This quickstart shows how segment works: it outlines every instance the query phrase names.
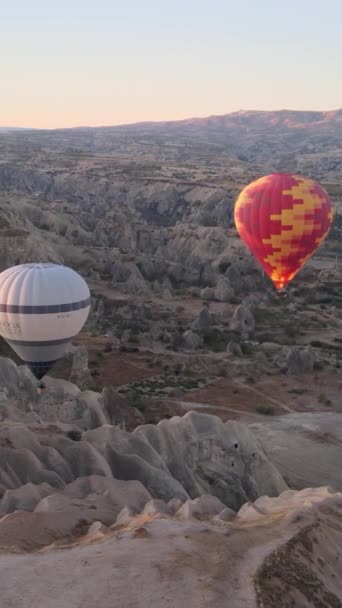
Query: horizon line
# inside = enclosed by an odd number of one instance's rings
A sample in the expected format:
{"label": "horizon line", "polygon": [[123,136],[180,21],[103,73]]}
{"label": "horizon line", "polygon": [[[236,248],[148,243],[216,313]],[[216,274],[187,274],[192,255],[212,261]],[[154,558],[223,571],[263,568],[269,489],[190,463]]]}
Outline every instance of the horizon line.
{"label": "horizon line", "polygon": [[162,124],[179,123],[198,120],[204,120],[214,118],[230,116],[241,114],[292,113],[304,114],[331,114],[342,111],[342,107],[329,110],[303,110],[289,109],[285,108],[272,110],[256,110],[250,109],[248,110],[242,109],[222,114],[211,114],[203,116],[190,116],[186,118],[178,119],[152,120],[142,120],[129,123],[104,124],[94,125],[76,125],[69,127],[45,127],[17,126],[0,125],[0,131],[24,131],[57,131],[79,129],[95,129],[112,128],[136,126],[147,125],[155,125]]}

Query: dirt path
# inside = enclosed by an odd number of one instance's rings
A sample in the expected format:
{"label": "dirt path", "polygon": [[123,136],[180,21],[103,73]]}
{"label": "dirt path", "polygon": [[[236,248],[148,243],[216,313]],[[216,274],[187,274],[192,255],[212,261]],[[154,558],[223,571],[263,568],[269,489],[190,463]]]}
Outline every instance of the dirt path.
{"label": "dirt path", "polygon": [[234,384],[246,390],[248,390],[258,395],[258,396],[262,396],[266,401],[269,401],[280,407],[286,411],[287,413],[291,413],[295,411],[291,408],[285,404],[278,400],[273,398],[256,388],[239,381],[235,381]]}
{"label": "dirt path", "polygon": [[255,530],[253,535],[250,528],[234,530],[216,527],[203,523],[186,523],[163,519],[141,527],[133,532],[121,534],[113,538],[92,544],[59,551],[46,551],[30,555],[0,555],[1,608],[92,608],[171,608],[251,608],[256,606],[253,582],[253,574],[266,555],[275,549],[284,538],[284,534],[276,534],[272,525]]}

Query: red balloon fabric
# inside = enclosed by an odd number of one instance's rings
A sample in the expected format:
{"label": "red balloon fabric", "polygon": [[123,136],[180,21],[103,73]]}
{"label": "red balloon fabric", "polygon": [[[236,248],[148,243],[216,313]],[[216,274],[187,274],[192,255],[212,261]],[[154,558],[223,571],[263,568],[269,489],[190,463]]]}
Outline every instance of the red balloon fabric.
{"label": "red balloon fabric", "polygon": [[329,231],[332,223],[333,212],[328,193],[315,181],[300,175],[277,173],[257,179],[244,188],[239,195],[235,204],[234,215],[235,224],[239,235],[269,276],[277,289],[281,289],[289,283],[322,243]]}

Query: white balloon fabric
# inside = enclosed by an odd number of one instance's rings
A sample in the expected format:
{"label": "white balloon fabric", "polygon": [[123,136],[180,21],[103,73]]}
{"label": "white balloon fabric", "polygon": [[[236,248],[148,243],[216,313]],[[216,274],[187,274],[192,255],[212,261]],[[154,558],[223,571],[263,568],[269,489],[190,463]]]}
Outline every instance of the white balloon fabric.
{"label": "white balloon fabric", "polygon": [[22,360],[26,362],[39,380],[66,351],[71,340],[80,331],[87,319],[90,308],[90,294],[88,286],[82,277],[75,271],[65,266],[48,263],[29,263],[12,267],[0,273],[0,333]]}

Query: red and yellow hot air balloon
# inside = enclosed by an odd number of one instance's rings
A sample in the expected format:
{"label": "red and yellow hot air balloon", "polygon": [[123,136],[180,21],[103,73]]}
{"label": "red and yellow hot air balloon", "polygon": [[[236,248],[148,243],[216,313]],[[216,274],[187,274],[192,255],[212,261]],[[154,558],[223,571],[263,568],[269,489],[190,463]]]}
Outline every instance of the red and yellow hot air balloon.
{"label": "red and yellow hot air balloon", "polygon": [[269,276],[277,289],[281,289],[294,278],[297,273],[319,247],[329,232],[332,223],[333,211],[327,192],[315,181],[300,175],[277,173],[257,179],[245,187],[238,196],[234,211],[234,220],[239,235]]}

